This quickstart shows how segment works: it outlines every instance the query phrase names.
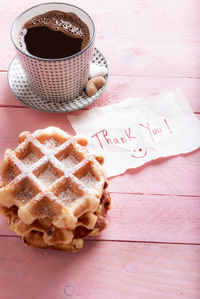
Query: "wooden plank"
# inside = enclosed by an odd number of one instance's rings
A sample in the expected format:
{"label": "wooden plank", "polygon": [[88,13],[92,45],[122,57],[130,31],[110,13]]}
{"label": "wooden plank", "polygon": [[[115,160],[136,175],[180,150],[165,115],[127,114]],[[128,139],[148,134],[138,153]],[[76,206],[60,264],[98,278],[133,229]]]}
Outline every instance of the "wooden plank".
{"label": "wooden plank", "polygon": [[[145,166],[109,180],[113,203],[113,207],[108,216],[109,226],[96,240],[86,241],[83,251],[73,254],[28,248],[23,245],[18,237],[14,237],[8,228],[7,220],[0,216],[0,234],[9,234],[9,237],[0,237],[0,295],[3,299],[24,298],[92,298],[129,298],[144,299],[177,298],[200,299],[200,245],[151,244],[142,242],[163,242],[199,244],[200,211],[199,162],[200,151],[191,154],[153,162]],[[199,91],[200,62],[199,57],[200,44],[199,35],[199,14],[200,2],[195,0],[170,0],[164,3],[158,0],[118,0],[114,1],[74,0],[73,4],[81,7],[91,14],[97,26],[96,46],[105,56],[108,62],[111,74],[108,87],[103,95],[93,105],[100,106],[118,102],[129,96],[142,95],[147,92],[160,89],[182,88],[194,112],[200,112]],[[6,73],[0,73],[1,94],[0,99],[0,106],[10,106],[6,108],[0,108],[0,139],[1,143],[0,160],[6,147],[16,147],[17,135],[24,130],[33,130],[51,125],[56,125],[72,133],[73,131],[66,119],[67,114],[58,115],[42,113],[25,108],[16,100],[7,87]],[[42,2],[38,0],[23,0],[19,1],[7,0],[1,2],[0,13],[1,22],[0,31],[0,42],[2,46],[0,50],[0,70],[7,71],[10,62],[15,53],[10,37],[10,27],[15,17],[25,9]],[[139,243],[128,241],[140,241]]]}
{"label": "wooden plank", "polygon": [[109,227],[97,238],[109,240],[119,240],[156,242],[183,243],[196,243],[200,244],[200,233],[199,235],[200,227],[200,197],[163,196],[153,195],[126,194],[112,193],[112,210],[108,213]]}
{"label": "wooden plank", "polygon": [[139,76],[143,77],[144,75],[150,77],[200,77],[200,65],[199,61],[200,43],[199,41],[176,40],[127,40],[117,38],[113,38],[110,40],[106,40],[106,44],[102,44],[101,48],[110,65],[110,73],[113,75],[126,75]]}
{"label": "wooden plank", "polygon": [[[200,244],[200,197],[163,196],[153,195],[142,195],[111,193],[112,201],[112,208],[108,215],[109,226],[96,238],[100,240],[135,241],[156,242],[179,243],[183,243]],[[7,220],[2,216],[0,216],[0,235],[15,235],[9,231]]]}
{"label": "wooden plank", "polygon": [[153,161],[148,164],[136,169],[129,170],[125,173],[120,176],[117,176],[110,179],[110,189],[114,192],[126,192],[133,193],[154,194],[177,195],[188,195],[199,196],[200,194],[199,178],[200,170],[200,151],[198,150],[190,154],[185,155],[181,155],[174,157],[166,158],[162,158],[158,160]]}
{"label": "wooden plank", "polygon": [[157,299],[164,298],[169,298],[173,299],[178,298],[198,299],[200,296],[200,247],[188,245],[162,245],[135,243],[101,242],[88,242],[81,252],[71,254],[55,251],[49,251],[24,247],[21,243],[18,238],[0,238],[0,258],[1,262],[0,273],[0,286],[2,298],[7,299],[18,298],[41,299],[54,298],[61,299],[69,297],[94,299],[109,298],[123,299],[129,298],[146,299],[153,298]]}
{"label": "wooden plank", "polygon": [[[148,2],[142,0],[140,4],[129,0],[125,6],[122,1],[117,1],[116,5],[105,2],[96,9],[95,4],[87,3],[81,1],[77,1],[77,5],[83,6],[93,17],[97,27],[97,36],[96,45],[104,54],[109,62],[111,74],[120,75],[164,77],[199,77],[200,73],[199,56],[200,45],[198,28],[199,24],[198,12],[199,6],[198,1],[191,1],[191,6],[186,2],[174,1],[170,1],[168,8],[170,12],[162,7],[157,1]],[[15,53],[10,37],[10,30],[12,23],[21,11],[40,2],[35,1],[31,1],[18,4],[18,5],[6,11],[8,3],[1,8],[0,15],[2,25],[0,29],[0,41],[3,46],[0,50],[1,59],[0,62],[0,70],[7,70],[10,62]],[[176,6],[181,13],[174,15]],[[128,4],[132,9],[127,10]]]}
{"label": "wooden plank", "polygon": [[[138,193],[155,194],[184,195],[192,195],[196,196],[200,195],[199,178],[200,151],[196,151],[196,152],[176,157],[165,159],[160,159],[137,169],[129,170],[124,174],[110,179],[110,190],[113,192]],[[20,132],[29,130],[32,132],[37,129],[53,125],[65,130],[70,134],[74,134],[71,126],[69,122],[66,118],[67,114],[57,114],[44,113],[29,109],[22,109],[0,108],[0,139],[1,143],[0,154],[0,160],[2,159],[5,149],[10,148],[14,149],[17,144],[17,139]]]}
{"label": "wooden plank", "polygon": [[[87,10],[91,15],[96,25],[97,33],[96,39],[102,43],[106,40],[109,40],[113,37],[138,40],[149,39],[159,39],[163,40],[163,33],[166,40],[180,39],[191,40],[199,40],[199,34],[198,30],[199,20],[198,15],[194,10],[191,14],[181,9],[182,14],[174,16],[171,13],[158,11],[157,13],[150,13],[146,10],[138,9],[130,5],[134,8],[127,10],[127,6],[123,5],[125,9],[121,9],[116,13],[113,12],[114,7],[111,3],[112,15],[105,5],[100,12],[99,10],[95,10],[94,5],[90,6],[90,8],[87,2]],[[10,29],[14,20],[25,8],[24,5],[21,9],[11,10],[9,8],[9,19],[8,16],[8,11],[1,9],[0,11],[1,21],[2,25],[0,29],[1,37],[7,45],[12,45],[10,38]],[[197,10],[199,7],[197,4]],[[102,17],[104,21],[102,23]],[[7,43],[6,40],[6,35],[7,37]]]}
{"label": "wooden plank", "polygon": [[[171,12],[163,12],[159,11],[153,14],[148,13],[148,11],[136,9],[132,4],[132,9],[118,11],[118,13],[108,13],[104,12],[100,13],[97,11],[93,13],[93,18],[95,22],[97,29],[97,35],[96,37],[98,41],[104,42],[115,37],[126,39],[141,40],[153,40],[158,39],[165,40],[169,42],[175,40],[173,39],[180,40],[184,39],[189,41],[194,40],[199,41],[199,31],[198,33],[199,19],[198,14],[196,14],[194,10],[191,14],[189,14],[181,9],[180,11],[184,14],[174,16]],[[199,9],[199,3],[196,8]]]}
{"label": "wooden plank", "polygon": [[8,222],[7,218],[0,214],[0,235],[5,236],[3,235],[8,236],[16,236],[16,234],[10,231],[8,224]]}
{"label": "wooden plank", "polygon": [[[110,105],[121,101],[129,97],[143,96],[144,95],[151,92],[180,88],[183,92],[189,103],[191,107],[194,112],[200,112],[200,103],[199,99],[200,89],[200,79],[194,78],[159,78],[143,77],[121,76],[114,76],[110,75],[107,86],[103,94],[92,104],[85,109],[88,109],[97,106],[101,106]],[[18,101],[10,90],[7,80],[7,72],[0,72],[0,84],[1,88],[0,99],[0,106],[13,106],[26,107],[19,101]]]}
{"label": "wooden plank", "polygon": [[[197,0],[169,0],[164,4],[158,0],[150,0],[152,1],[144,0],[126,0],[126,4],[125,6],[123,0],[116,0],[113,6],[113,1],[103,0],[98,2],[91,0],[87,0],[87,2],[84,0],[74,0],[72,5],[77,5],[90,12],[101,13],[117,13],[130,14],[134,12],[140,13],[146,15],[160,15],[164,16],[169,14],[173,16],[173,17],[187,15],[198,15],[199,1]],[[22,0],[19,2],[13,2],[13,0],[2,1],[0,12],[1,11],[14,11],[21,12],[30,7],[41,3],[41,0]],[[49,0],[49,2],[54,2],[54,0]],[[129,7],[129,9],[126,8]]]}
{"label": "wooden plank", "polygon": [[[200,65],[199,61],[200,43],[199,41],[178,40],[169,41],[163,40],[131,40],[119,38],[114,38],[109,40],[105,39],[105,42],[97,40],[96,46],[103,54],[108,62],[111,75],[117,75],[147,77],[200,77]],[[7,40],[7,35],[5,38],[1,37],[0,42],[6,44],[5,48],[1,48],[0,55],[1,55],[0,66],[0,70],[7,70],[12,59],[15,55],[14,49]]]}

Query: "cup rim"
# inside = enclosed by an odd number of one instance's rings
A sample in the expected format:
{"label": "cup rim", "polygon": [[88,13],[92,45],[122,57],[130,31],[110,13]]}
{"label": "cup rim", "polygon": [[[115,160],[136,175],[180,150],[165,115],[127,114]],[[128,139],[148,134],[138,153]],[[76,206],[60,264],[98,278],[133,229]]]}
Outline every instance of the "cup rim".
{"label": "cup rim", "polygon": [[[12,42],[18,51],[20,51],[22,54],[27,56],[36,60],[45,61],[50,61],[54,62],[55,61],[59,61],[68,60],[79,55],[80,55],[88,49],[92,44],[94,40],[96,32],[95,25],[92,19],[88,13],[86,11],[79,7],[71,4],[70,3],[56,2],[47,2],[45,3],[39,4],[31,7],[23,11],[14,21],[12,25],[10,35],[11,33],[11,38]],[[15,42],[13,36],[14,27],[17,22],[21,16],[30,10],[36,7],[46,5],[51,5],[53,4],[59,4],[71,6],[76,8],[80,10],[86,14],[91,21],[94,31],[93,29],[93,34],[89,42],[85,48],[73,55],[60,58],[43,58],[35,56],[22,50]]]}

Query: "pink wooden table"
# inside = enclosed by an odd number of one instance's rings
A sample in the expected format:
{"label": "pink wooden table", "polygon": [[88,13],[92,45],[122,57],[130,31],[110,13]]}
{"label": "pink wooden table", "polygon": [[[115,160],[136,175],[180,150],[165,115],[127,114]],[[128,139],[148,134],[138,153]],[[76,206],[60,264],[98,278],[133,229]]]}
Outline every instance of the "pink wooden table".
{"label": "pink wooden table", "polygon": [[[111,193],[113,207],[109,214],[109,227],[100,236],[86,242],[82,251],[72,254],[62,252],[42,250],[22,246],[21,239],[9,231],[7,220],[0,216],[0,299],[26,298],[58,299],[69,298],[131,298],[138,299],[177,298],[200,299],[200,191],[199,176],[200,152],[196,151],[190,154],[154,162],[140,169],[129,171],[122,175],[109,180],[109,189]],[[150,91],[171,89],[177,87],[182,89],[194,112],[199,116],[200,110],[200,0],[170,0],[166,1],[154,0],[74,0],[72,3],[85,9],[94,19],[97,29],[96,47],[105,55],[110,67],[110,77],[109,84],[105,92],[92,106],[102,106],[121,101],[127,97],[142,95]],[[40,0],[1,1],[0,10],[0,154],[1,158],[5,149],[16,146],[18,133],[25,130],[33,130],[51,125],[58,126],[73,133],[65,115],[47,114],[29,109],[18,102],[9,89],[7,81],[8,66],[15,53],[10,37],[11,24],[20,12],[40,2]]]}

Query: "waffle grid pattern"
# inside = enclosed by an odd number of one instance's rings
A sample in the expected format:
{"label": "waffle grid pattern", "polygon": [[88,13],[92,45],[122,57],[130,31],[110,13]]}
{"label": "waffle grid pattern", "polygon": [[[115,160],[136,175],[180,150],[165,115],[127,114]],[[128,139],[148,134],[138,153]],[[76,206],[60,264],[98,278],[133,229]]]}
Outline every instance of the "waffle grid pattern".
{"label": "waffle grid pattern", "polygon": [[[71,137],[63,131],[54,127],[50,127],[43,130],[38,130],[31,134],[27,131],[19,135],[19,145],[14,151],[7,149],[1,166],[2,186],[0,189],[0,204],[9,215],[11,229],[21,235],[32,230],[35,221],[51,223],[45,228],[41,225],[39,231],[45,233],[44,238],[47,245],[53,245],[56,243],[68,244],[75,241],[73,239],[76,228],[80,225],[89,229],[94,229],[98,216],[96,212],[100,209],[100,203],[105,185],[106,176],[103,168],[98,161],[103,162],[102,157],[96,157],[88,152],[86,148],[87,140],[83,138]],[[51,239],[53,234],[52,229],[62,234],[62,238],[58,237],[56,241]],[[17,207],[17,212],[13,212],[12,207]],[[51,228],[51,235],[47,232]],[[98,215],[102,216],[102,212]]]}

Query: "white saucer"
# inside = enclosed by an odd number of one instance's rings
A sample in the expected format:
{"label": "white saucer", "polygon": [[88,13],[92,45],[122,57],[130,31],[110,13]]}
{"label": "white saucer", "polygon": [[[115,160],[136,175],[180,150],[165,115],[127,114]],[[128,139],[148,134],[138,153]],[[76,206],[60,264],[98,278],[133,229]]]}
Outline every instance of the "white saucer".
{"label": "white saucer", "polygon": [[[43,99],[34,93],[27,79],[24,71],[16,55],[11,62],[9,67],[8,74],[8,82],[11,90],[17,99],[27,106],[34,109],[45,112],[52,112],[56,113],[69,112],[81,109],[89,105],[97,99],[101,95],[105,88],[106,84],[100,89],[97,92],[94,96],[88,97],[84,90],[79,96],[72,100],[68,101],[48,101]],[[100,51],[94,48],[94,52],[92,62],[104,67],[108,68],[108,66],[105,58]],[[107,84],[108,78],[108,74],[105,78]]]}

